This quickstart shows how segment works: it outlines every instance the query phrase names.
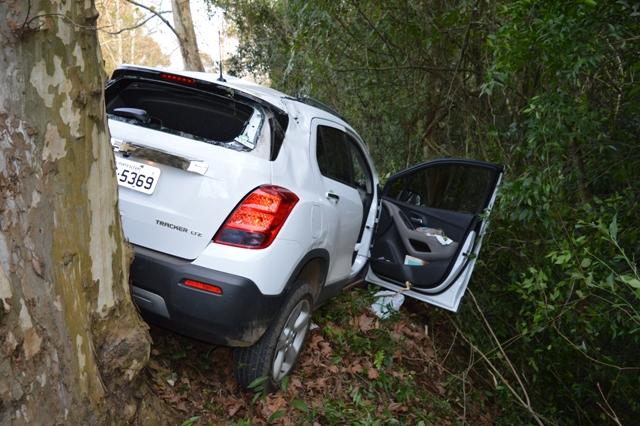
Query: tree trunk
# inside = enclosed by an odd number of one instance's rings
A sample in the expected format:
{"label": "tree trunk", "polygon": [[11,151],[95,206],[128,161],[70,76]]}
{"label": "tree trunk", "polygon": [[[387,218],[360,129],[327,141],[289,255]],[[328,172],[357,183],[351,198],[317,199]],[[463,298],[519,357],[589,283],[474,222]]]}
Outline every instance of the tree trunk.
{"label": "tree trunk", "polygon": [[150,337],[131,300],[128,284],[129,252],[124,242],[118,210],[113,156],[105,120],[102,66],[95,29],[97,14],[93,1],[32,0],[28,1],[0,1],[0,212],[0,424],[83,424],[162,423],[166,410],[149,393],[141,373],[149,357]]}
{"label": "tree trunk", "polygon": [[204,68],[199,53],[190,9],[189,0],[172,0],[172,8],[175,31],[177,35],[185,70],[204,72]]}

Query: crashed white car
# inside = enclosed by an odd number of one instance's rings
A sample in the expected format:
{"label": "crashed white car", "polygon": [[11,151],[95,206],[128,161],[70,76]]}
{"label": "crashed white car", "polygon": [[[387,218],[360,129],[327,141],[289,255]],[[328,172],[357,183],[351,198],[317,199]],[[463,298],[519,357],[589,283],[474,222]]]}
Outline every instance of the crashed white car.
{"label": "crashed white car", "polygon": [[147,320],[193,338],[234,347],[235,375],[243,388],[259,377],[267,377],[267,387],[277,385],[292,369],[304,343],[313,310],[355,280],[364,277],[366,281],[451,311],[457,310],[471,276],[502,173],[501,166],[473,160],[442,159],[420,164],[390,177],[382,190],[366,145],[351,126],[330,109],[315,101],[290,97],[280,92],[236,79],[225,80],[211,74],[188,72],[172,73],[158,69],[124,66],[116,70],[106,87],[106,106],[116,159],[119,202],[125,234],[136,250],[131,270],[132,297]]}

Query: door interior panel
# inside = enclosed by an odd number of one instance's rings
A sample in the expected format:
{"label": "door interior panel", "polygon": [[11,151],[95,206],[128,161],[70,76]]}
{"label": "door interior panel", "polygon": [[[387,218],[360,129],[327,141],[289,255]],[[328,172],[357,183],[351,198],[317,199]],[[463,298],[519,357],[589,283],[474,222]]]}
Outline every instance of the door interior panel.
{"label": "door interior panel", "polygon": [[[428,289],[436,287],[444,278],[457,252],[458,246],[465,234],[474,219],[474,215],[465,213],[449,212],[438,209],[419,208],[418,210],[386,198],[382,202],[382,209],[379,219],[377,237],[371,252],[371,268],[377,275],[402,283],[408,280],[415,287]],[[427,236],[422,232],[415,230],[421,227],[427,227],[442,230],[447,237],[453,240],[451,244],[444,246],[437,241],[435,237]],[[405,261],[407,255],[422,260],[425,265],[407,265]]]}
{"label": "door interior panel", "polygon": [[385,278],[400,285],[404,285],[404,283],[400,282],[395,278],[388,277],[404,277],[406,281],[411,282],[413,287],[417,288],[428,289],[437,287],[448,270],[449,262],[440,261],[431,263],[428,268],[420,266],[407,265],[385,261],[383,260],[371,259],[371,268],[380,277]]}
{"label": "door interior panel", "polygon": [[415,228],[420,227],[426,227],[444,230],[445,235],[457,242],[462,240],[469,225],[474,218],[474,215],[469,213],[462,213],[427,207],[417,207],[398,202],[384,196],[383,202],[391,203],[400,209],[406,216],[409,221]]}
{"label": "door interior panel", "polygon": [[469,281],[475,258],[479,251],[482,238],[482,230],[486,223],[486,214],[490,211],[502,173],[502,167],[494,164],[464,159],[440,159],[417,165],[390,177],[386,182],[381,200],[378,221],[370,251],[370,279],[383,287],[396,290],[405,286],[410,290],[407,295],[455,311]]}

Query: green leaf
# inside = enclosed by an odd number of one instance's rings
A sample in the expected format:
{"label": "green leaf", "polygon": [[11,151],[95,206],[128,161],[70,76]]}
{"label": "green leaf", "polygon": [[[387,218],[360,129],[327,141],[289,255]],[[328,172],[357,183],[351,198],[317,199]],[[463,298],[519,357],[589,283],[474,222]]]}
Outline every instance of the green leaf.
{"label": "green leaf", "polygon": [[285,376],[282,380],[280,384],[280,390],[284,392],[288,389],[289,382],[290,380],[290,376]]}
{"label": "green leaf", "polygon": [[621,281],[629,285],[633,288],[638,289],[640,289],[640,281],[638,278],[628,275],[623,275],[619,277]]}
{"label": "green leaf", "polygon": [[618,230],[617,221],[617,215],[614,215],[612,222],[609,225],[609,233],[611,237],[613,240],[617,240],[617,234]]}
{"label": "green leaf", "polygon": [[377,368],[375,369],[379,369],[381,368],[385,358],[385,354],[384,350],[380,350],[376,352],[374,359],[374,366]]}
{"label": "green leaf", "polygon": [[277,421],[278,419],[282,418],[285,414],[284,410],[280,409],[271,414],[267,421],[269,423],[273,423]]}
{"label": "green leaf", "polygon": [[586,268],[590,266],[592,262],[590,258],[584,258],[582,261],[580,266],[583,268]]}
{"label": "green leaf", "polygon": [[255,390],[257,390],[261,389],[266,381],[267,381],[268,377],[264,376],[265,377],[260,377],[254,380],[249,384],[248,388]]}
{"label": "green leaf", "polygon": [[606,282],[609,287],[613,289],[614,283],[614,274],[612,273],[608,275],[606,279]]}
{"label": "green leaf", "polygon": [[260,377],[256,379],[249,384],[248,388],[254,391],[255,393],[252,399],[252,403],[254,403],[258,400],[264,397],[266,394],[265,384],[269,377],[263,376],[265,377]]}
{"label": "green leaf", "polygon": [[292,406],[295,408],[303,412],[308,412],[308,407],[305,402],[299,399],[295,399],[294,401],[293,399]]}
{"label": "green leaf", "polygon": [[197,416],[194,416],[184,421],[181,425],[182,426],[191,426],[201,417]]}

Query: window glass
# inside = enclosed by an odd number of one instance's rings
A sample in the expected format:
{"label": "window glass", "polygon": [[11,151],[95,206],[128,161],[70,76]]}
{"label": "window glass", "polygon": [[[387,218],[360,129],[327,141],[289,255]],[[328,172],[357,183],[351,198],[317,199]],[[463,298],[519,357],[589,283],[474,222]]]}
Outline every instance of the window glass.
{"label": "window glass", "polygon": [[358,148],[357,143],[352,137],[347,134],[345,134],[351,154],[351,160],[353,172],[353,186],[369,192],[371,188],[372,177],[362,151]]}
{"label": "window glass", "polygon": [[317,150],[316,154],[319,167],[322,174],[327,177],[338,181],[345,184],[353,186],[353,167],[349,149],[347,144],[345,143],[344,134],[341,130],[327,126],[318,126],[317,131]]}
{"label": "window glass", "polygon": [[[216,144],[242,151],[250,151],[254,149],[262,132],[264,119],[264,114],[258,109],[243,103],[186,87],[179,87],[175,85],[158,82],[137,81],[124,79],[109,87],[106,94],[106,109],[110,120],[116,120],[211,144]],[[148,121],[144,122],[118,113],[117,108],[133,108],[143,110],[148,114]]]}
{"label": "window glass", "polygon": [[484,208],[493,186],[494,172],[490,169],[474,165],[442,164],[427,167],[390,182],[386,195],[399,201],[421,207],[426,207],[477,214]]}

